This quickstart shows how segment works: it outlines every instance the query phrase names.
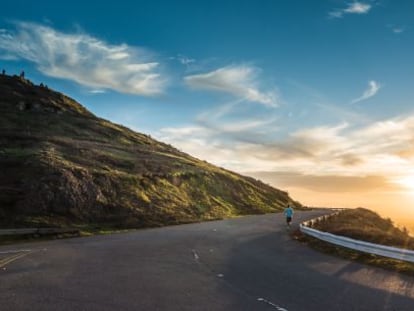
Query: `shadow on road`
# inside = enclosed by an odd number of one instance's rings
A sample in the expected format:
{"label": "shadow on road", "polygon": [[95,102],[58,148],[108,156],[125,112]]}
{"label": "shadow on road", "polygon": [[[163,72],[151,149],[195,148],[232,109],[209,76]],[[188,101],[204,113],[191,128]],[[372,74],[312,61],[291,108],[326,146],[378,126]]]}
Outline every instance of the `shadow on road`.
{"label": "shadow on road", "polygon": [[274,308],[284,308],[288,310],[303,310],[307,311],[318,310],[403,310],[412,311],[414,304],[414,278],[376,268],[369,267],[317,252],[298,242],[291,239],[287,232],[279,231],[241,243],[231,250],[230,260],[224,270],[225,280],[229,286],[238,291],[269,305]]}

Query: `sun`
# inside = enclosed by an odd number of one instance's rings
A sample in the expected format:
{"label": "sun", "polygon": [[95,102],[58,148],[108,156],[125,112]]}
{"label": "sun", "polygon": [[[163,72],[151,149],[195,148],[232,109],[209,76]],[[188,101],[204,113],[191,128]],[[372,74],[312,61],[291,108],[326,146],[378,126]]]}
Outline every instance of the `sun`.
{"label": "sun", "polygon": [[396,179],[396,183],[397,183],[405,188],[409,189],[414,191],[414,176],[406,176]]}

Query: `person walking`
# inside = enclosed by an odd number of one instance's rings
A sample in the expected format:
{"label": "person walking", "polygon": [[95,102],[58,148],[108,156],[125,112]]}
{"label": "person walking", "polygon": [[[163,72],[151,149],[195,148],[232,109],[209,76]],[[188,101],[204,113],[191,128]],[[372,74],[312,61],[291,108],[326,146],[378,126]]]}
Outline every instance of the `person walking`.
{"label": "person walking", "polygon": [[284,213],[286,217],[286,219],[287,227],[290,228],[294,212],[292,207],[291,207],[289,203],[288,206],[285,208]]}

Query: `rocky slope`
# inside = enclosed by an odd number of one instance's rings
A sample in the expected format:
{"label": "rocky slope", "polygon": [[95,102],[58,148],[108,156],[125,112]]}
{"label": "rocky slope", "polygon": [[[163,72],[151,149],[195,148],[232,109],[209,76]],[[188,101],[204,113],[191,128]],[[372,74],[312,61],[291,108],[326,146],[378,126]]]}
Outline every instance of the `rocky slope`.
{"label": "rocky slope", "polygon": [[80,224],[91,224],[121,228],[154,226],[214,219],[237,215],[271,212],[281,210],[288,202],[301,206],[292,200],[286,192],[275,189],[259,181],[217,167],[181,152],[169,145],[157,141],[149,137],[95,116],[71,98],[42,86],[37,86],[22,78],[2,75],[0,79],[0,226],[5,227],[28,226],[64,226]]}

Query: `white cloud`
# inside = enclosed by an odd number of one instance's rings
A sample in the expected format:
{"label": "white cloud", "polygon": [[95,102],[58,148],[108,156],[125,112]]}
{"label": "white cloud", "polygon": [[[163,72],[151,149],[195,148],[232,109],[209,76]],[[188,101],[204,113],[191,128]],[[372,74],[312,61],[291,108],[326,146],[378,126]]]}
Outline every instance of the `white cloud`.
{"label": "white cloud", "polygon": [[173,56],[168,58],[171,60],[175,60],[179,62],[179,63],[183,65],[188,66],[196,62],[196,60],[194,59],[181,54],[179,54],[175,57]]}
{"label": "white cloud", "polygon": [[396,27],[392,29],[393,32],[397,34],[399,34],[403,32],[404,32],[405,29],[403,28],[398,28]]}
{"label": "white cloud", "polygon": [[240,65],[238,66],[227,66],[207,73],[192,75],[185,77],[185,81],[189,86],[194,88],[210,90],[228,93],[240,98],[248,101],[260,103],[267,106],[276,107],[278,104],[277,94],[273,91],[269,91],[265,92],[260,90],[258,86],[259,82],[257,77],[259,72],[258,68],[246,65]]}
{"label": "white cloud", "polygon": [[371,5],[365,3],[355,2],[350,4],[349,4],[347,8],[343,11],[346,13],[355,14],[366,14],[371,9]]}
{"label": "white cloud", "polygon": [[[244,140],[244,136],[253,135],[267,125],[256,123],[235,124],[233,128],[213,128],[200,125],[192,127],[162,129],[157,135],[159,139],[166,141],[197,157],[227,168],[241,172],[266,171],[286,171],[294,173],[324,176],[361,176],[376,175],[383,176],[391,181],[406,176],[414,176],[414,116],[395,118],[374,122],[366,126],[355,128],[346,123],[329,126],[321,126],[298,129],[287,136],[276,138],[276,134],[271,141],[257,139],[248,141]],[[232,129],[244,131],[243,137],[235,136],[227,136]]]}
{"label": "white cloud", "polygon": [[85,34],[70,34],[57,31],[49,27],[33,23],[18,22],[15,31],[7,31],[3,29],[0,32],[0,50],[9,55],[30,61],[36,64],[38,69],[45,75],[72,80],[80,84],[96,89],[110,89],[125,93],[144,95],[154,95],[162,92],[167,81],[160,73],[159,63],[152,59],[148,52],[141,49],[124,44],[118,45],[112,45]]}
{"label": "white cloud", "polygon": [[19,58],[13,55],[9,54],[0,54],[0,58],[1,60],[10,61],[15,61],[19,60]]}
{"label": "white cloud", "polygon": [[354,1],[356,2],[349,3],[347,7],[343,9],[339,9],[329,12],[329,16],[332,18],[339,18],[343,17],[344,14],[366,14],[371,10],[372,6],[370,5],[371,4]]}
{"label": "white cloud", "polygon": [[91,90],[90,89],[89,93],[94,94],[101,94],[106,93],[105,90],[95,89]]}
{"label": "white cloud", "polygon": [[382,86],[377,82],[373,80],[371,81],[369,81],[369,85],[367,89],[364,91],[363,95],[351,101],[353,104],[367,99],[376,95]]}
{"label": "white cloud", "polygon": [[178,55],[177,58],[180,63],[184,65],[189,65],[195,62],[196,60],[185,56],[183,55]]}
{"label": "white cloud", "polygon": [[398,35],[399,34],[400,34],[406,31],[406,27],[401,25],[389,24],[386,25],[386,26],[389,30]]}
{"label": "white cloud", "polygon": [[332,18],[341,18],[343,15],[343,11],[341,10],[334,10],[336,11],[329,12],[329,17]]}

